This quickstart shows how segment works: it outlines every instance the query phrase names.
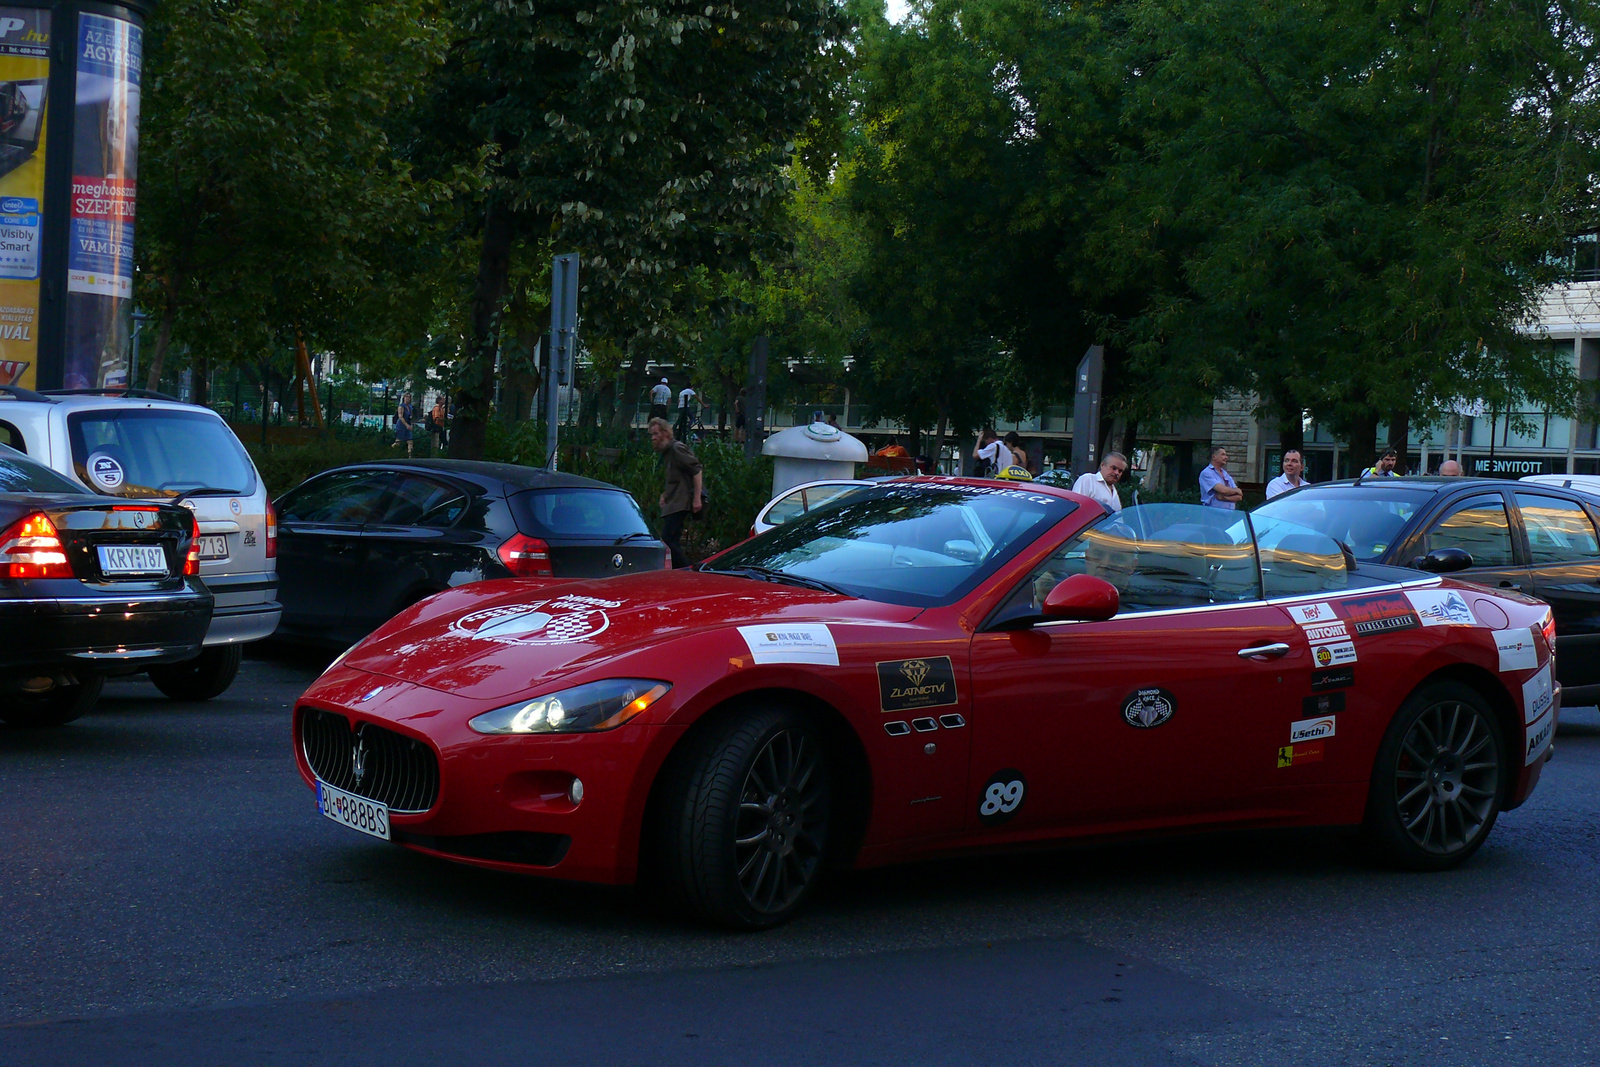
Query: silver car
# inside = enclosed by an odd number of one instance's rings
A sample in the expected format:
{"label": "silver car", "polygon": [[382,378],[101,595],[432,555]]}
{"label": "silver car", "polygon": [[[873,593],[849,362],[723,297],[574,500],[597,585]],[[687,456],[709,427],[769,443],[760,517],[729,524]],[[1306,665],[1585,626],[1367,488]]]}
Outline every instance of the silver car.
{"label": "silver car", "polygon": [[148,668],[151,679],[167,696],[181,700],[207,700],[227,690],[238,670],[243,643],[267,637],[276,629],[282,609],[276,598],[276,530],[267,491],[246,451],[227,424],[210,409],[171,400],[119,395],[42,394],[13,387],[0,387],[0,440],[104,496],[177,502],[194,512],[201,540],[200,577],[215,598],[215,611],[200,656],[189,661]]}

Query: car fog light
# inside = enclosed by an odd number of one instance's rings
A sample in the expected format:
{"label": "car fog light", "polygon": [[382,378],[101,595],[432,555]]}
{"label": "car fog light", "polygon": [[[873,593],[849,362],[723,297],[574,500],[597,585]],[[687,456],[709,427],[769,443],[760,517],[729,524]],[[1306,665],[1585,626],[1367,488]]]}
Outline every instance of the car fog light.
{"label": "car fog light", "polygon": [[575,777],[570,784],[568,791],[568,799],[575,806],[579,804],[583,800],[584,794],[584,785],[581,779]]}

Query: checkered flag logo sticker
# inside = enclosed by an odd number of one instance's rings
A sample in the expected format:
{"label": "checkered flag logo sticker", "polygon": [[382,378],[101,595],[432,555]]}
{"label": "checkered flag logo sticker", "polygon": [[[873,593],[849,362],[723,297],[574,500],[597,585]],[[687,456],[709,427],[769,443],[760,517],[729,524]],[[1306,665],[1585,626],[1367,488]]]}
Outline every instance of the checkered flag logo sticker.
{"label": "checkered flag logo sticker", "polygon": [[567,644],[591,639],[606,630],[611,623],[605,609],[620,607],[620,602],[570,595],[546,601],[481,609],[464,615],[451,625],[452,632],[465,636],[504,644],[538,646]]}

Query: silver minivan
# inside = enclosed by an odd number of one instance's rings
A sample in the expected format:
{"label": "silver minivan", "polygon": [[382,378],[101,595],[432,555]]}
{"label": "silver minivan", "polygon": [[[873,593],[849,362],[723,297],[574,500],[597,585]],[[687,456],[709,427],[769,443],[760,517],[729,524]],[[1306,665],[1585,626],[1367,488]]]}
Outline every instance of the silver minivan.
{"label": "silver minivan", "polygon": [[181,700],[206,700],[226,690],[239,669],[243,644],[269,636],[276,629],[282,609],[276,598],[276,529],[266,488],[243,446],[221,417],[205,407],[133,395],[44,394],[0,385],[0,440],[105,496],[176,501],[195,513],[201,544],[200,576],[215,598],[214,614],[199,657],[185,662],[148,668],[151,679],[167,696]]}

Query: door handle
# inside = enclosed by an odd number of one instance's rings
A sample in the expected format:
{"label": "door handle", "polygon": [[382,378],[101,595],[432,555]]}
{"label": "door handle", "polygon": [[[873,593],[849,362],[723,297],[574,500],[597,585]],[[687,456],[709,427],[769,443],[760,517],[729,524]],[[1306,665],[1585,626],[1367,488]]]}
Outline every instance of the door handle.
{"label": "door handle", "polygon": [[1282,642],[1277,642],[1240,649],[1237,654],[1241,658],[1274,658],[1283,656],[1290,651],[1290,645]]}

